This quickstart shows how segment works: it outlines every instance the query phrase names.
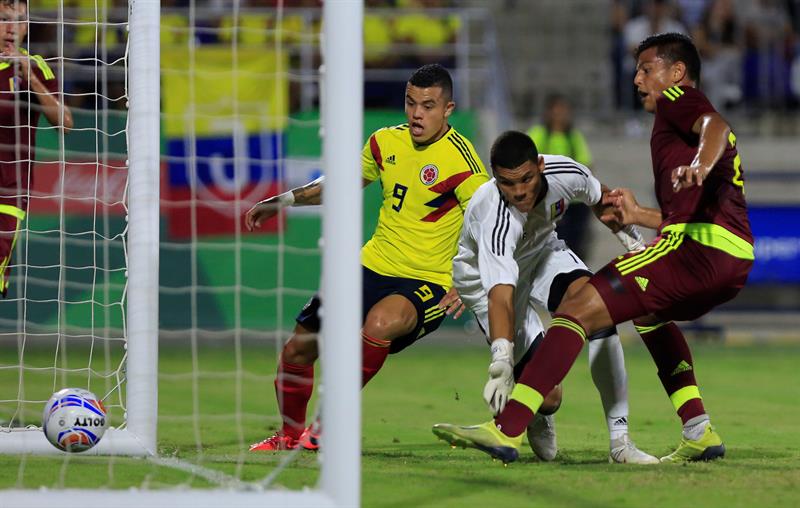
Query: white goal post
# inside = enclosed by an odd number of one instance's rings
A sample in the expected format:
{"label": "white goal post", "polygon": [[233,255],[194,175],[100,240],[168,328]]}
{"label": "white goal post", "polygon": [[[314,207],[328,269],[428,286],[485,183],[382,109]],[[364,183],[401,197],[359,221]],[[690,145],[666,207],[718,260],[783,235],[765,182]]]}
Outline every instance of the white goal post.
{"label": "white goal post", "polygon": [[[323,82],[322,123],[335,122],[335,127],[324,130],[323,157],[326,185],[323,213],[323,234],[322,297],[325,304],[321,343],[323,374],[322,423],[331,440],[323,439],[320,481],[317,490],[291,491],[265,491],[256,484],[241,484],[241,488],[229,490],[168,489],[160,490],[63,489],[53,490],[8,490],[0,492],[3,505],[19,507],[49,504],[82,505],[104,502],[116,507],[153,506],[190,507],[214,506],[351,507],[360,505],[361,370],[360,324],[361,278],[360,260],[362,196],[359,166],[362,135],[363,44],[362,39],[363,2],[359,0],[327,0],[324,5]],[[127,302],[126,423],[125,430],[110,430],[89,454],[142,456],[157,459],[158,369],[158,308],[160,133],[160,2],[156,0],[129,0],[129,59],[128,76],[129,116],[128,261]],[[66,455],[48,443],[39,429],[0,433],[0,453]],[[326,338],[335,343],[335,347],[325,347]]]}

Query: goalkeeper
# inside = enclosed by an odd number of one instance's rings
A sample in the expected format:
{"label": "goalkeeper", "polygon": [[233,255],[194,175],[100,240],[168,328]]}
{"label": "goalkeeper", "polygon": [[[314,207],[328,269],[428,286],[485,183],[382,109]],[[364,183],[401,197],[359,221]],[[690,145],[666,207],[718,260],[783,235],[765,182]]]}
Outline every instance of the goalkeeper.
{"label": "goalkeeper", "polygon": [[0,193],[0,291],[5,298],[8,289],[12,255],[22,222],[26,216],[33,177],[32,166],[36,136],[40,114],[44,115],[51,125],[67,130],[72,128],[73,123],[70,109],[62,103],[58,94],[58,82],[52,70],[40,55],[31,55],[21,46],[28,32],[28,11],[26,0],[0,0]]}
{"label": "goalkeeper", "polygon": [[[405,98],[406,124],[379,129],[370,136],[362,152],[363,186],[379,180],[383,191],[383,201],[376,230],[361,252],[363,269],[362,387],[379,371],[390,353],[396,353],[438,328],[445,316],[445,309],[438,306],[451,285],[452,262],[463,221],[463,212],[476,189],[490,179],[470,142],[449,125],[448,120],[454,108],[452,80],[447,70],[436,63],[416,69],[407,83]],[[252,451],[318,447],[316,432],[306,425],[306,408],[312,393],[315,361],[319,357],[315,334],[320,330],[320,299],[315,295],[298,315],[293,335],[283,348],[275,382],[276,394],[284,425],[276,434],[250,447]],[[322,178],[305,186],[262,201],[248,211],[245,218],[247,229],[257,228],[284,207],[321,204]],[[452,300],[457,317],[463,308],[456,296]]]}
{"label": "goalkeeper", "polygon": [[[472,311],[491,344],[492,360],[483,396],[495,415],[502,411],[514,385],[515,379],[532,357],[543,336],[543,328],[534,306],[554,312],[565,296],[576,292],[592,275],[585,265],[555,233],[556,224],[564,215],[571,202],[587,204],[599,218],[603,211],[601,196],[608,191],[585,166],[564,155],[539,155],[534,142],[524,133],[509,130],[498,138],[491,149],[491,167],[496,178],[476,191],[465,213],[465,221],[453,267],[453,283],[464,303]],[[618,463],[653,464],[659,460],[639,450],[628,437],[627,383],[622,347],[615,327],[609,327],[589,337],[589,360],[592,377],[601,397],[610,436],[610,461]],[[540,410],[527,428],[529,444],[539,459],[551,461],[557,453],[554,414],[561,402],[561,388],[559,384],[546,398]],[[607,224],[629,250],[644,249],[639,232],[631,225],[622,230],[619,224]]]}

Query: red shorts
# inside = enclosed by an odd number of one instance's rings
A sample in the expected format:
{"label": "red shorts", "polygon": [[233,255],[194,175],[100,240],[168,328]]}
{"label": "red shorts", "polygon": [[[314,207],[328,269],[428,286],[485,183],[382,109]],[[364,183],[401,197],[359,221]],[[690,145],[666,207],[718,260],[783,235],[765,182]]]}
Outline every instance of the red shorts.
{"label": "red shorts", "polygon": [[7,293],[11,268],[11,259],[18,235],[21,219],[15,216],[3,213],[0,213],[0,293],[5,297]]}
{"label": "red shorts", "polygon": [[698,318],[717,306],[735,297],[744,285],[753,261],[735,257],[721,250],[700,244],[683,233],[669,232],[658,237],[643,251],[620,256],[597,272],[589,281],[599,292],[615,325],[635,318],[653,314],[664,320],[688,321]]}

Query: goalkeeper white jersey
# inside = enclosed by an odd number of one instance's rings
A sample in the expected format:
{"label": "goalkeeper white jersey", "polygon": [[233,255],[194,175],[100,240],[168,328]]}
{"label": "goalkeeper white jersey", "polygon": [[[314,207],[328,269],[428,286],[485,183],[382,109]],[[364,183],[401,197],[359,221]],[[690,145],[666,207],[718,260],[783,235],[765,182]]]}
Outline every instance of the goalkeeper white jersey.
{"label": "goalkeeper white jersey", "polygon": [[465,304],[473,311],[483,310],[488,304],[487,296],[490,289],[499,284],[508,284],[517,287],[520,275],[529,278],[542,252],[546,249],[565,250],[565,244],[556,236],[555,229],[556,223],[564,214],[571,202],[582,202],[590,206],[596,204],[601,199],[601,185],[587,167],[565,156],[543,155],[545,163],[544,178],[545,185],[544,196],[529,213],[521,213],[503,197],[494,179],[484,184],[475,192],[466,210],[457,253],[453,263],[453,283]]}

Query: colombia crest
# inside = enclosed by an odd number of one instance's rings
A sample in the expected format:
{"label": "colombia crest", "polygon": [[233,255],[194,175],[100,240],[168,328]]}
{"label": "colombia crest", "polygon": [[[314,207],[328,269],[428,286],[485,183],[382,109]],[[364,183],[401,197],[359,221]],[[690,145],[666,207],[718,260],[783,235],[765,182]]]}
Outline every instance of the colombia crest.
{"label": "colombia crest", "polygon": [[423,167],[420,171],[420,180],[424,185],[429,186],[433,184],[437,180],[439,172],[437,166],[432,164],[428,164]]}

